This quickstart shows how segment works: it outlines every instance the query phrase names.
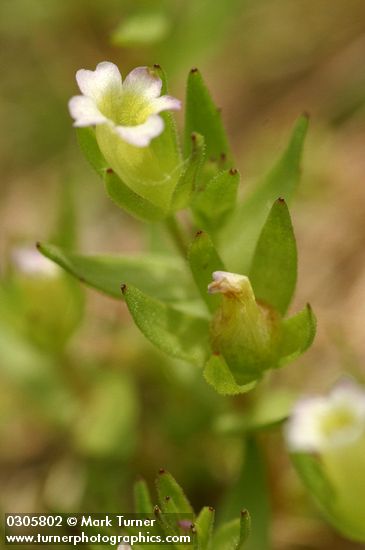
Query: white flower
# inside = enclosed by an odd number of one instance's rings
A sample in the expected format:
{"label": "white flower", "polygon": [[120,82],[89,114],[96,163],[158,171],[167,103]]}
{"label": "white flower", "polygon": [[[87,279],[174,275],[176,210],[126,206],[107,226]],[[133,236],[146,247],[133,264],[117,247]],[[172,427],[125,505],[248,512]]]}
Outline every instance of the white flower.
{"label": "white flower", "polygon": [[30,277],[53,277],[58,276],[60,271],[58,266],[50,260],[46,258],[36,249],[28,247],[17,247],[11,251],[11,257],[13,265],[21,272]]}
{"label": "white flower", "polygon": [[147,147],[152,139],[160,135],[164,128],[164,122],[159,113],[166,110],[175,110],[180,109],[181,105],[180,101],[170,96],[160,96],[162,85],[162,81],[148,67],[139,67],[131,71],[123,82],[118,67],[110,62],[103,62],[98,64],[95,71],[81,69],[76,72],[76,80],[83,95],[72,97],[69,103],[70,114],[74,120],[74,126],[82,127],[106,124],[113,128],[116,134],[123,140],[131,145],[138,147]]}
{"label": "white flower", "polygon": [[219,293],[226,294],[236,294],[241,292],[246,287],[251,287],[249,280],[246,276],[238,274],[228,272],[224,271],[216,271],[212,273],[213,282],[208,285],[208,292],[211,294]]}
{"label": "white flower", "polygon": [[337,385],[327,397],[312,397],[304,399],[298,402],[286,427],[286,437],[290,450],[294,452],[322,452],[346,446],[359,440],[365,434],[365,391],[350,381],[346,381]]}

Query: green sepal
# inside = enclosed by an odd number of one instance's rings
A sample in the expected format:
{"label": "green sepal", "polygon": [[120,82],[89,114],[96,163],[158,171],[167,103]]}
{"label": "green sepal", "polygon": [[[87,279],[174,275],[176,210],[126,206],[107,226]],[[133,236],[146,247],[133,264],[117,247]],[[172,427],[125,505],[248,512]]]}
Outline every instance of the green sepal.
{"label": "green sepal", "polygon": [[230,155],[227,137],[222,123],[220,111],[215,105],[199,71],[196,69],[192,69],[189,74],[187,84],[185,126],[185,156],[191,155],[191,133],[196,132],[204,136],[206,142],[207,152],[207,157],[217,159],[224,157],[228,163],[230,160]]}
{"label": "green sepal", "polygon": [[130,256],[116,255],[92,255],[88,256],[69,252],[50,244],[39,243],[38,248],[42,254],[56,263],[80,281],[114,298],[121,299],[120,285],[123,280],[133,281],[142,291],[156,298],[169,302],[176,303],[182,301],[195,299],[195,293],[185,294],[190,282],[189,274],[186,269],[184,262],[175,257],[151,254]]}
{"label": "green sepal", "polygon": [[107,163],[104,157],[101,152],[97,142],[94,128],[88,127],[84,127],[80,128],[76,128],[77,137],[80,148],[84,155],[86,159],[95,171],[102,177],[107,169],[108,167]]}
{"label": "green sepal", "polygon": [[122,290],[130,312],[137,326],[149,341],[170,356],[187,361],[200,366],[203,364],[208,352],[208,322],[204,319],[186,314],[168,305],[145,294],[132,285],[124,284]]}
{"label": "green sepal", "polygon": [[134,483],[134,509],[137,514],[150,514],[153,512],[154,506],[153,506],[149,490],[147,484],[144,479],[140,479]]}
{"label": "green sepal", "polygon": [[289,211],[284,199],[278,199],[272,207],[258,240],[254,254],[249,276],[256,298],[275,309],[283,315],[285,314],[292,298],[295,289],[297,277],[297,251],[294,233]]}
{"label": "green sepal", "polygon": [[177,511],[173,513],[190,514],[194,517],[194,511],[183,490],[172,475],[168,472],[162,469],[159,474],[156,480],[156,486],[161,508],[164,511],[171,511],[172,506]]}
{"label": "green sepal", "polygon": [[316,332],[316,318],[309,304],[307,304],[305,308],[295,315],[287,319],[282,322],[282,334],[279,349],[279,354],[281,358],[279,362],[279,366],[283,366],[287,363],[292,361],[306,351],[311,345],[314,339]]}
{"label": "green sepal", "polygon": [[144,198],[133,191],[110,169],[109,169],[104,172],[104,181],[106,190],[109,197],[116,205],[138,219],[149,222],[158,221],[164,219],[168,214],[168,212],[153,204],[147,199]]}
{"label": "green sepal", "polygon": [[234,169],[230,169],[222,171],[208,181],[202,189],[198,188],[194,196],[192,207],[195,218],[198,225],[213,235],[219,233],[235,206],[237,197],[237,192],[240,179],[240,175],[238,171]]}
{"label": "green sepal", "polygon": [[302,115],[297,121],[293,130],[288,146],[279,160],[267,176],[257,184],[253,188],[241,205],[237,207],[230,220],[226,225],[220,237],[221,241],[224,245],[224,258],[234,271],[238,273],[248,273],[256,244],[269,210],[274,201],[281,197],[289,204],[296,189],[299,181],[301,172],[300,167],[304,142],[308,126],[308,115]]}
{"label": "green sepal", "polygon": [[219,394],[226,395],[236,395],[250,391],[257,385],[257,381],[254,381],[248,384],[242,385],[238,385],[235,380],[223,357],[220,355],[212,355],[207,362],[204,369],[204,376],[206,380]]}
{"label": "green sepal", "polygon": [[188,253],[188,259],[193,276],[202,298],[211,312],[214,312],[220,304],[222,297],[218,294],[208,294],[208,285],[212,280],[212,273],[215,271],[225,271],[223,263],[218,254],[208,234],[199,230],[190,246]]}
{"label": "green sepal", "polygon": [[197,186],[197,184],[205,158],[206,150],[204,137],[194,132],[191,136],[192,147],[190,156],[185,162],[185,166],[173,194],[171,204],[171,210],[178,210],[187,207],[190,203],[193,193]]}

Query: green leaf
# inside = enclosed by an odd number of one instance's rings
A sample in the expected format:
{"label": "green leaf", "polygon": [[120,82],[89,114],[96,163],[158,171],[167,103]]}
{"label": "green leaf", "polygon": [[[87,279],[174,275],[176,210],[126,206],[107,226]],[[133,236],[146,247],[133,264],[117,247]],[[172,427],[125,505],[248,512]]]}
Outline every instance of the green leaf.
{"label": "green leaf", "polygon": [[139,479],[134,485],[134,494],[135,512],[138,514],[148,514],[152,513],[154,508],[152,502],[147,484],[143,479]]}
{"label": "green leaf", "polygon": [[240,522],[238,518],[233,520],[225,523],[217,529],[216,533],[214,534],[212,546],[213,549],[226,550],[236,550],[237,546],[239,542],[240,534]]}
{"label": "green leaf", "polygon": [[255,251],[249,276],[256,298],[272,307],[284,315],[291,301],[295,288],[297,276],[297,253],[295,237],[287,205],[283,199],[279,199],[274,204],[262,230]]}
{"label": "green leaf", "polygon": [[245,273],[249,271],[256,244],[269,210],[274,201],[281,197],[289,204],[300,179],[300,165],[303,147],[308,125],[308,117],[304,114],[298,120],[294,128],[287,148],[280,159],[268,175],[252,189],[246,198],[233,214],[220,236],[220,240],[224,254],[224,259],[234,272]]}
{"label": "green leaf", "polygon": [[198,365],[202,365],[207,354],[208,341],[208,324],[206,320],[183,313],[165,303],[150,297],[131,285],[127,284],[121,287],[130,312],[136,324],[143,334],[156,346],[170,356],[188,361]]}
{"label": "green leaf", "polygon": [[207,182],[207,184],[201,189],[198,188],[194,197],[192,206],[194,215],[198,225],[213,235],[219,233],[235,206],[240,178],[239,172],[234,169],[229,169],[221,172]]}
{"label": "green leaf", "polygon": [[[176,170],[182,170],[182,157],[179,139],[179,136],[174,115],[172,111],[164,111],[159,114],[162,118],[164,122],[164,131],[156,138],[152,142],[152,148],[159,158],[163,158],[168,153],[170,161],[176,168]],[[159,64],[155,64],[150,70],[158,77],[161,79],[162,83],[161,95],[169,95],[169,89],[166,74]]]}
{"label": "green leaf", "polygon": [[76,129],[79,145],[86,159],[89,163],[99,175],[103,177],[105,172],[108,167],[107,163],[99,148],[96,138],[94,129],[90,127],[85,127],[83,128],[78,128]]}
{"label": "green leaf", "polygon": [[106,190],[109,197],[116,205],[138,219],[149,222],[161,220],[167,216],[167,211],[163,210],[146,199],[142,197],[133,191],[110,169],[104,172],[104,181]]}
{"label": "green leaf", "polygon": [[197,286],[203,299],[211,312],[215,312],[221,301],[221,296],[217,294],[208,294],[208,285],[212,280],[212,273],[215,271],[225,271],[224,266],[222,261],[218,255],[210,238],[205,232],[198,232],[189,249],[188,258],[193,276]]}
{"label": "green leaf", "polygon": [[211,507],[204,507],[200,512],[195,522],[195,526],[197,534],[198,550],[209,550],[213,532],[214,521],[215,517],[215,510]]}
{"label": "green leaf", "polygon": [[185,131],[185,150],[186,156],[191,155],[191,133],[196,132],[204,136],[206,142],[207,152],[207,157],[217,159],[223,156],[227,157],[228,162],[230,156],[228,143],[224,128],[221,119],[221,115],[214,103],[200,73],[197,69],[192,69],[189,74],[187,85],[186,104]]}
{"label": "green leaf", "polygon": [[39,244],[39,250],[47,257],[55,262],[68,272],[81,281],[112,297],[122,299],[120,289],[121,283],[126,280],[134,283],[145,293],[168,302],[177,302],[194,298],[196,294],[186,294],[190,281],[189,274],[186,269],[183,261],[176,257],[157,255],[116,256],[108,255],[85,256],[69,252],[48,244]]}
{"label": "green leaf", "polygon": [[166,503],[169,502],[169,512],[171,509],[171,504],[178,513],[194,515],[194,511],[183,490],[171,474],[161,469],[156,480],[156,485],[161,507],[162,510],[166,511]]}
{"label": "green leaf", "polygon": [[236,550],[243,550],[245,546],[246,541],[248,538],[250,534],[251,530],[251,518],[249,513],[247,510],[243,510],[242,512],[241,510],[240,525],[240,536],[239,541],[237,545]]}
{"label": "green leaf", "polygon": [[191,135],[192,147],[191,155],[186,161],[185,167],[175,189],[172,199],[172,203],[171,206],[172,210],[178,210],[187,207],[190,203],[193,192],[196,188],[198,179],[205,159],[206,150],[204,138],[199,134],[194,133]]}
{"label": "green leaf", "polygon": [[255,381],[249,384],[243,385],[238,385],[235,380],[225,361],[221,355],[212,355],[205,365],[204,372],[204,376],[207,382],[214,387],[214,388],[219,394],[226,395],[235,395],[248,392],[255,387],[257,382]]}
{"label": "green leaf", "polygon": [[306,351],[311,345],[314,339],[316,331],[316,318],[309,304],[307,304],[305,308],[295,315],[283,321],[282,326],[282,338],[279,352],[281,357],[280,366],[292,361]]}

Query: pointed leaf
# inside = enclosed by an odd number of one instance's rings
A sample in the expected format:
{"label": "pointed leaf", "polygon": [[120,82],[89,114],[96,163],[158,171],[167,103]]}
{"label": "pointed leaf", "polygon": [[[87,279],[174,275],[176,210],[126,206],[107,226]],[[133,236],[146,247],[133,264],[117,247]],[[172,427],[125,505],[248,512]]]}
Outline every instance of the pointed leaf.
{"label": "pointed leaf", "polygon": [[225,523],[218,529],[214,535],[213,540],[212,548],[222,550],[235,550],[239,542],[240,536],[240,519],[235,519]]}
{"label": "pointed leaf", "polygon": [[195,298],[195,293],[186,294],[186,289],[189,289],[190,279],[184,263],[177,258],[171,258],[171,256],[155,255],[126,256],[108,255],[85,256],[69,252],[55,246],[47,244],[39,244],[38,248],[42,254],[55,262],[79,280],[110,296],[121,299],[120,285],[124,280],[132,281],[143,291],[157,298],[170,302],[176,302]]}
{"label": "pointed leaf", "polygon": [[212,273],[215,271],[225,271],[224,266],[222,261],[218,255],[210,238],[206,233],[200,231],[197,233],[195,238],[190,247],[188,254],[188,258],[193,276],[202,297],[211,312],[215,311],[219,305],[221,300],[221,296],[217,294],[208,294],[208,285],[212,280]]}
{"label": "pointed leaf", "polygon": [[249,512],[247,510],[243,510],[242,512],[241,510],[240,527],[240,536],[239,541],[237,545],[236,550],[244,550],[245,544],[250,534],[251,530],[251,520]]}
{"label": "pointed leaf", "polygon": [[235,380],[225,361],[221,355],[212,355],[206,364],[204,370],[204,376],[207,382],[214,387],[214,388],[219,394],[226,395],[235,395],[248,392],[256,386],[257,382],[255,381],[249,384],[243,385],[238,385]]}
{"label": "pointed leaf", "polygon": [[224,258],[233,271],[240,273],[248,273],[257,241],[270,207],[280,196],[289,204],[300,179],[300,165],[303,147],[308,125],[308,117],[304,114],[298,120],[294,128],[287,148],[280,159],[268,175],[254,187],[242,204],[238,207],[220,236],[221,241],[224,245]]}
{"label": "pointed leaf", "polygon": [[186,107],[185,130],[185,151],[187,157],[191,152],[191,141],[190,136],[194,131],[204,136],[206,142],[207,152],[207,156],[217,159],[223,156],[229,157],[229,150],[228,143],[222,122],[220,112],[215,105],[206,86],[200,73],[197,69],[192,69],[189,75],[187,84]]}
{"label": "pointed leaf", "polygon": [[284,315],[294,294],[297,276],[297,254],[296,243],[289,212],[284,199],[279,199],[274,204],[262,230],[256,247],[249,276],[256,298],[269,305]]}
{"label": "pointed leaf", "polygon": [[199,514],[195,522],[195,526],[197,534],[198,550],[208,550],[210,547],[212,537],[215,515],[215,510],[211,507],[204,507]]}
{"label": "pointed leaf", "polygon": [[186,161],[185,167],[175,189],[172,199],[172,204],[171,206],[172,210],[178,210],[187,207],[190,203],[193,192],[196,188],[198,179],[204,162],[206,150],[204,138],[200,134],[194,133],[191,135],[192,149],[190,156]]}
{"label": "pointed leaf", "polygon": [[146,483],[143,479],[139,479],[134,485],[134,501],[135,513],[140,514],[148,514],[152,513],[154,508],[151,500],[150,493],[148,487]]}
{"label": "pointed leaf", "polygon": [[167,216],[167,212],[156,206],[146,199],[137,194],[126,185],[122,181],[110,168],[104,174],[105,187],[108,195],[116,205],[138,219],[145,221],[154,221],[161,220]]}
{"label": "pointed leaf", "polygon": [[192,207],[198,225],[213,235],[219,233],[235,206],[240,178],[239,172],[234,169],[230,169],[221,172],[207,182],[206,186],[202,189],[198,189],[194,197]]}
{"label": "pointed leaf", "polygon": [[99,175],[103,177],[105,172],[108,167],[107,163],[99,148],[96,138],[94,128],[88,127],[78,128],[76,129],[79,145],[86,159],[89,163]]}
{"label": "pointed leaf", "polygon": [[208,324],[206,320],[183,313],[164,303],[145,294],[135,287],[129,285],[123,285],[122,290],[130,312],[136,324],[143,334],[156,346],[170,356],[188,361],[201,366],[207,354]]}
{"label": "pointed leaf", "polygon": [[[177,129],[174,113],[171,111],[163,111],[158,115],[164,120],[164,131],[156,138],[152,142],[152,146],[160,158],[169,150],[169,156],[173,157],[174,162],[173,163],[177,168],[181,168],[182,158],[181,150],[179,140],[179,135]],[[161,79],[162,83],[161,95],[169,95],[169,89],[166,74],[159,64],[155,64],[150,70]]]}
{"label": "pointed leaf", "polygon": [[280,354],[281,356],[280,367],[298,357],[308,349],[312,343],[314,339],[316,331],[316,318],[309,304],[305,308],[294,316],[284,320],[282,324],[282,339],[280,347]]}
{"label": "pointed leaf", "polygon": [[171,501],[176,509],[179,513],[194,515],[194,511],[183,490],[171,474],[161,469],[156,480],[156,485],[162,511],[164,510],[167,502]]}

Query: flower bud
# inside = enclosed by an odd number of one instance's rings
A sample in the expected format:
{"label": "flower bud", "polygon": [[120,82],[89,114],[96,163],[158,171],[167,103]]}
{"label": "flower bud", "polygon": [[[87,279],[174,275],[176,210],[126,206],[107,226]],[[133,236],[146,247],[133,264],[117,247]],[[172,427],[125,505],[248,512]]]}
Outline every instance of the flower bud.
{"label": "flower bud", "polygon": [[278,314],[267,307],[256,302],[255,296],[249,280],[246,276],[222,271],[213,272],[213,281],[208,287],[208,293],[222,293],[221,306],[216,312],[211,324],[211,337],[213,352],[222,354],[238,385],[243,385],[260,378],[265,370],[276,366],[277,360],[277,349],[279,338],[280,320]]}
{"label": "flower bud", "polygon": [[[287,425],[286,434],[287,445],[293,454],[294,463],[305,483],[331,522],[348,537],[356,540],[365,541],[365,508],[363,504],[365,500],[365,391],[354,383],[349,381],[344,381],[336,386],[328,396],[307,398],[298,402]],[[315,460],[324,481],[318,484],[318,472],[314,475],[314,468],[306,465],[310,459]],[[329,487],[329,491],[317,490],[325,485]]]}
{"label": "flower bud", "polygon": [[174,137],[171,132],[164,132],[165,122],[159,114],[163,111],[180,109],[180,101],[170,96],[160,96],[163,81],[148,67],[139,67],[131,71],[123,83],[118,67],[109,61],[98,64],[95,71],[80,69],[76,75],[76,80],[83,95],[73,97],[68,104],[75,127],[96,126],[96,138],[101,151],[107,162],[122,181],[136,193],[160,207],[165,208],[169,205],[172,194],[180,174],[181,164],[180,154]]}

